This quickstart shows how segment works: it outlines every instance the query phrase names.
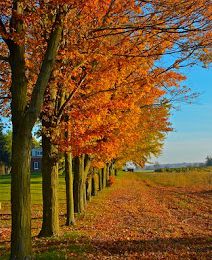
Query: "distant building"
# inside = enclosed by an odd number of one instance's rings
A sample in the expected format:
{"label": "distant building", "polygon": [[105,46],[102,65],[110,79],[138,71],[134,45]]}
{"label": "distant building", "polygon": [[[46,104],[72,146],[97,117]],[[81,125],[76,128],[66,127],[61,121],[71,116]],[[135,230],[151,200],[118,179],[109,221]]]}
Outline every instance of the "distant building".
{"label": "distant building", "polygon": [[[40,147],[36,148],[33,148],[31,151],[31,164],[30,169],[31,167],[31,172],[39,172],[41,171],[42,159],[42,148]],[[0,175],[3,175],[10,174],[11,167],[5,164],[4,162],[0,161]]]}
{"label": "distant building", "polygon": [[5,164],[4,162],[0,161],[0,175],[6,175],[10,173],[11,167]]}
{"label": "distant building", "polygon": [[42,148],[40,147],[38,148],[33,148],[31,152],[31,172],[36,172],[41,171],[42,155]]}
{"label": "distant building", "polygon": [[136,165],[131,161],[127,162],[126,162],[125,166],[123,168],[124,171],[129,171],[134,172],[136,169]]}

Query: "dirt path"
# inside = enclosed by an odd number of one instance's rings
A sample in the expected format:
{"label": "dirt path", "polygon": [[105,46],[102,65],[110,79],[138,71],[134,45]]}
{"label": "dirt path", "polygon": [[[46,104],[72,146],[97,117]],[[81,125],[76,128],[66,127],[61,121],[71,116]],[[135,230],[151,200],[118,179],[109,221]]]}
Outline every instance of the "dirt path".
{"label": "dirt path", "polygon": [[83,231],[86,235],[90,237],[90,244],[94,252],[85,257],[92,259],[211,259],[212,251],[210,245],[212,232],[209,228],[211,223],[210,214],[211,205],[210,192],[197,192],[174,188],[168,188],[160,187],[142,180],[134,175],[130,178],[122,178],[115,186],[112,191],[105,195],[104,199],[100,198],[96,198],[88,207],[89,214],[84,217],[77,229]]}

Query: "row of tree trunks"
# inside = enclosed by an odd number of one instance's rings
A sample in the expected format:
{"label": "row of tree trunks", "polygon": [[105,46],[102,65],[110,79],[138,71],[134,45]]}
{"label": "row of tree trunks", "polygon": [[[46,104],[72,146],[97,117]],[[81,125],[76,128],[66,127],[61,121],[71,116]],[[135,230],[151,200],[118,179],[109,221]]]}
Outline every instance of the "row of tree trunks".
{"label": "row of tree trunks", "polygon": [[[66,193],[66,200],[67,212],[66,225],[75,225],[74,213],[84,213],[87,201],[91,201],[91,196],[96,196],[99,191],[106,187],[110,176],[113,172],[110,164],[106,165],[103,169],[92,169],[92,173],[88,174],[90,169],[91,162],[88,156],[84,155],[72,158],[71,152],[67,152],[64,154],[65,160],[65,171]],[[43,180],[42,184],[43,194],[43,219],[42,228],[39,235],[44,237],[57,236],[59,233],[58,188],[58,147],[52,143],[50,138],[43,134],[42,140],[43,148],[42,171]]]}
{"label": "row of tree trunks", "polygon": [[83,213],[85,210],[86,203],[87,199],[86,188],[86,181],[89,171],[91,163],[91,162],[88,156],[86,155],[82,155],[78,157],[74,157],[72,161],[73,163],[74,184],[74,212],[77,213]]}

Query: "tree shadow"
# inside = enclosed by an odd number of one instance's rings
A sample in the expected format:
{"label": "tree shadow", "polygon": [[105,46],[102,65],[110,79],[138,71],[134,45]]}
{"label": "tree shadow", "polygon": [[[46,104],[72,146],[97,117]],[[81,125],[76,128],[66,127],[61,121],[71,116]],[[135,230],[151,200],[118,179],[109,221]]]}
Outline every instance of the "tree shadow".
{"label": "tree shadow", "polygon": [[[101,251],[109,255],[121,255],[125,253],[135,253],[155,252],[153,253],[159,252],[161,253],[169,251],[175,251],[175,252],[183,250],[183,249],[198,253],[205,252],[209,252],[212,250],[211,241],[211,237],[205,237],[183,238],[158,238],[150,240],[112,240],[106,241],[92,240],[87,237],[78,238],[77,243],[83,246],[90,244],[91,246],[90,251],[96,250]],[[58,244],[61,250],[62,249],[68,248],[77,242],[73,239],[68,237],[64,238],[60,237],[59,240],[55,239],[52,239],[45,241],[45,249],[48,247],[49,250],[56,249]],[[42,251],[42,246],[43,242],[41,240],[36,242],[37,246],[39,246],[39,251]]]}
{"label": "tree shadow", "polygon": [[206,190],[195,192],[190,193],[196,195],[199,196],[197,195],[208,197],[212,196],[212,189],[208,190]]}
{"label": "tree shadow", "polygon": [[[49,252],[63,252],[80,254],[93,254],[91,255],[99,254],[102,256],[110,257],[115,256],[115,258],[125,256],[123,255],[137,254],[137,256],[152,255],[160,257],[165,256],[169,253],[176,255],[181,254],[185,256],[191,255],[197,257],[191,259],[201,259],[202,255],[210,256],[212,250],[211,241],[211,237],[198,237],[176,238],[157,238],[149,240],[108,240],[106,241],[94,240],[84,235],[79,235],[75,236],[71,231],[68,236],[57,237],[53,238],[47,238],[37,239],[37,236],[34,237],[33,242],[34,254],[45,254]],[[10,241],[0,242],[0,245],[5,243]]]}
{"label": "tree shadow", "polygon": [[189,238],[158,238],[150,240],[129,240],[103,241],[105,242],[100,241],[96,241],[92,242],[95,247],[111,255],[121,255],[125,253],[145,253],[154,252],[152,253],[160,252],[160,253],[173,251],[175,252],[184,250],[196,253],[206,252],[210,252],[212,250],[211,241],[211,237],[191,237]]}

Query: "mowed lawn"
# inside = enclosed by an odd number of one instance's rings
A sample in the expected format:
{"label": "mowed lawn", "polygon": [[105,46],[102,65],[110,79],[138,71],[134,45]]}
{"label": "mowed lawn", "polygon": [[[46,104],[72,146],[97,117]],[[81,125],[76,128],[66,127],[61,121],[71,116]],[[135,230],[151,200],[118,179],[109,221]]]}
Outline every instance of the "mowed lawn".
{"label": "mowed lawn", "polygon": [[[32,204],[41,204],[42,202],[42,178],[40,173],[35,173],[31,174],[31,194]],[[10,200],[10,190],[11,176],[9,175],[5,175],[7,176],[0,176],[0,202],[4,203],[4,204],[9,202]],[[65,177],[61,175],[59,177],[59,197],[61,202],[65,202]]]}
{"label": "mowed lawn", "polygon": [[[176,172],[166,173],[153,173],[149,172],[133,173],[120,172],[114,185],[97,194],[87,206],[86,213],[80,216],[76,215],[76,227],[65,227],[65,185],[64,176],[60,176],[59,196],[60,200],[60,215],[61,237],[42,239],[37,237],[42,222],[41,178],[40,174],[33,174],[31,180],[32,204],[32,222],[33,248],[35,259],[118,259],[210,259],[211,253],[211,240],[212,234],[211,230],[212,168],[198,170],[190,171],[183,173]],[[10,224],[10,176],[0,176],[0,200],[3,204],[0,214],[0,227],[4,232],[0,239],[0,259],[8,259],[9,252]]]}

